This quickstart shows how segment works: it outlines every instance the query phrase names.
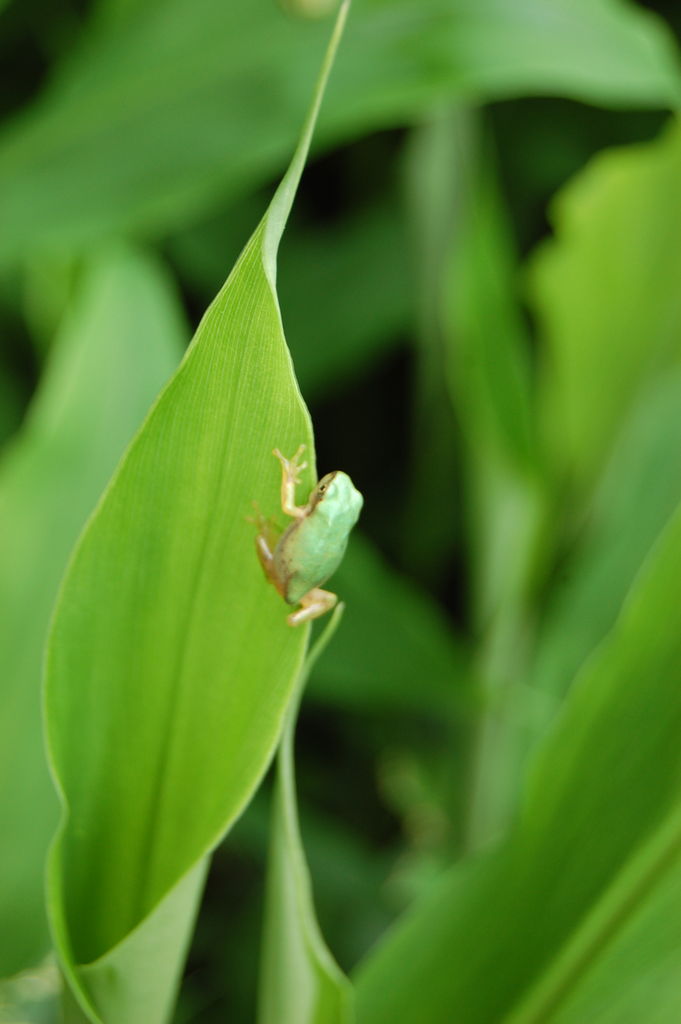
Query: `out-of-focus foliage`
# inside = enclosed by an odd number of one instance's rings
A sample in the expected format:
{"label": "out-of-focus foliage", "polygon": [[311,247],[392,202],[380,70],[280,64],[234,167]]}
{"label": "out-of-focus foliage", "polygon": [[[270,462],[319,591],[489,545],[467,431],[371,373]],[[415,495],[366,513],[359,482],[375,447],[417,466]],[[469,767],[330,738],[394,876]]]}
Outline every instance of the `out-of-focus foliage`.
{"label": "out-of-focus foliage", "polygon": [[547,472],[566,477],[575,488],[588,486],[601,465],[624,418],[647,380],[679,362],[681,347],[678,325],[681,308],[681,293],[677,287],[677,255],[681,241],[681,210],[676,200],[681,163],[681,126],[675,121],[656,145],[603,155],[553,206],[558,239],[544,246],[534,265],[533,293],[547,347],[542,359],[541,413],[547,446]]}
{"label": "out-of-focus foliage", "polygon": [[[0,1005],[0,1020],[53,1024],[60,1012],[43,896],[44,857],[58,811],[41,738],[41,663],[57,589],[82,524],[96,507],[64,582],[50,647],[48,710],[51,750],[68,814],[50,866],[53,942],[70,983],[60,1003],[67,1024],[249,1021],[333,1024],[390,1022],[677,1024],[680,999],[679,667],[681,548],[681,227],[679,10],[665,0],[643,5],[617,0],[354,0],[307,168],[275,267],[275,253],[304,157],[269,204],[294,147],[333,22],[295,0],[17,0],[0,6],[0,338],[0,978]],[[321,473],[342,467],[366,496],[361,523],[330,586],[346,604],[342,619],[300,695],[306,636],[285,626],[286,605],[264,578],[253,548],[252,501],[282,525],[275,446],[290,454],[304,440]],[[154,397],[181,360],[186,318],[198,329],[195,342],[158,402]],[[287,721],[274,774],[253,793]],[[304,504],[316,470],[312,456],[295,495]],[[123,449],[141,422],[145,424],[107,487]],[[300,700],[293,758],[293,695]]]}
{"label": "out-of-focus foliage", "polygon": [[[669,989],[679,993],[678,947],[681,936],[677,901],[662,907],[660,896],[679,884],[681,837],[681,768],[679,682],[681,636],[678,611],[672,608],[681,551],[681,512],[658,544],[609,640],[580,677],[554,729],[550,731],[532,767],[518,823],[501,849],[440,881],[361,969],[358,981],[358,1019],[360,1024],[396,1020],[439,1024],[459,1017],[472,1023],[505,1019],[515,1024],[556,1020],[598,1020],[617,998],[622,1021],[635,1021],[639,1005],[622,999],[621,990],[643,984],[637,971],[633,979],[612,970],[613,949],[631,941],[631,929],[651,930],[651,913],[660,932],[657,964],[665,990],[663,1005],[669,1007]],[[599,970],[602,986],[590,985],[587,999],[580,989],[592,970]],[[648,978],[648,995],[655,1018],[655,980]],[[572,999],[578,1000],[581,1017],[569,1013]]]}
{"label": "out-of-focus foliage", "polygon": [[[327,24],[297,22],[268,0],[157,0],[151,3],[104,4],[77,48],[63,63],[41,102],[9,128],[0,144],[0,254],[7,258],[31,249],[78,245],[109,231],[166,231],[210,205],[216,198],[253,187],[284,162],[323,47]],[[543,91],[608,103],[668,106],[681,96],[672,48],[660,25],[640,11],[613,0],[555,0],[548,9],[543,0],[367,0],[357,4],[320,126],[320,139],[329,144],[383,126],[407,123],[439,101]]]}

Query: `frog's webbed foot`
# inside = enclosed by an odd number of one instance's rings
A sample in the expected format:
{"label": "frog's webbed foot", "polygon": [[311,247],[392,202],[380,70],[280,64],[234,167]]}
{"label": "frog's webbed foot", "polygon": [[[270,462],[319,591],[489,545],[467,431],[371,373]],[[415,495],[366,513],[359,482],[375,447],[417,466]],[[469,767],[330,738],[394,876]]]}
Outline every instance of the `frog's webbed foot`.
{"label": "frog's webbed foot", "polygon": [[336,594],[319,588],[314,588],[300,600],[301,607],[287,617],[288,624],[294,627],[324,615],[336,605],[338,599]]}
{"label": "frog's webbed foot", "polygon": [[307,462],[298,462],[306,448],[305,444],[301,444],[295,454],[288,460],[278,449],[274,449],[273,453],[280,461],[282,468],[281,503],[283,512],[294,518],[302,518],[307,512],[307,506],[298,507],[295,503],[295,488],[300,482],[300,472],[307,467]]}

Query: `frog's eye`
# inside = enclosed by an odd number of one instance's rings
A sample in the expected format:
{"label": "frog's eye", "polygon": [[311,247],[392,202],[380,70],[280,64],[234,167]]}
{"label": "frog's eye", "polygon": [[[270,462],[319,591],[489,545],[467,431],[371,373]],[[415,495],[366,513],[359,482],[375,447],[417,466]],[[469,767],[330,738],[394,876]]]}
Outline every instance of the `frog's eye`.
{"label": "frog's eye", "polygon": [[325,492],[327,488],[327,484],[323,483],[321,483],[318,489],[320,494]]}

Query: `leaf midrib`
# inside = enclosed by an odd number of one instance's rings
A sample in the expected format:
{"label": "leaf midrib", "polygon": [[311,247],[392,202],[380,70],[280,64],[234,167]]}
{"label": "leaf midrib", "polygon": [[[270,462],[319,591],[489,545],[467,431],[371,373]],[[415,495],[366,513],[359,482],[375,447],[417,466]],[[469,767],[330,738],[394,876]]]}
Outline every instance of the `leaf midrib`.
{"label": "leaf midrib", "polygon": [[559,949],[550,966],[530,989],[520,1003],[504,1020],[504,1024],[545,1024],[553,1019],[554,1012],[566,1002],[598,959],[645,902],[656,886],[681,859],[681,803],[677,803],[648,840],[630,856],[613,881],[589,911],[576,931]]}

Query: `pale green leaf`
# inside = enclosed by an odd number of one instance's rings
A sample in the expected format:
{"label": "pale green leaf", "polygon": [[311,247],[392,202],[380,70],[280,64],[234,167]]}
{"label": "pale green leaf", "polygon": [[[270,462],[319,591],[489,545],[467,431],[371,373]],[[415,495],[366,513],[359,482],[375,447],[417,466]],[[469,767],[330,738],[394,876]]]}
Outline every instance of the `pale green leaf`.
{"label": "pale green leaf", "polygon": [[657,142],[600,155],[560,196],[553,211],[557,237],[544,246],[536,258],[531,280],[533,300],[548,347],[541,368],[541,421],[550,465],[556,476],[580,489],[591,486],[635,398],[646,380],[679,361],[681,342],[678,325],[681,319],[681,207],[677,201],[681,159],[681,126],[675,121]]}
{"label": "pale green leaf", "polygon": [[[264,577],[254,551],[254,525],[246,521],[255,499],[266,514],[279,508],[279,472],[271,450],[276,446],[291,454],[302,441],[308,445],[310,465],[301,483],[309,488],[314,474],[311,423],[298,389],[284,338],[275,287],[277,247],[294,197],[345,13],[344,3],[305,128],[292,163],[269,208],[201,324],[181,366],[159,398],[126,455],[76,549],[60,595],[48,649],[46,702],[49,749],[65,812],[50,862],[48,902],[61,961],[82,1007],[93,1021],[126,1024],[147,962],[144,1013],[148,1024],[165,1021],[183,947],[191,926],[198,891],[173,895],[247,805],[271,757],[303,657],[308,627],[293,630],[286,624],[286,606]],[[91,965],[117,960],[120,981],[112,990]],[[165,944],[164,967],[159,968],[158,944]]]}
{"label": "pale green leaf", "polygon": [[[326,25],[289,18],[271,0],[158,0],[154,3],[117,3],[112,16],[95,20],[79,48],[36,105],[6,130],[0,149],[0,250],[7,258],[30,249],[78,244],[104,233],[137,230],[163,232],[210,208],[216,199],[262,181],[283,165],[292,142],[291,126],[304,102],[324,40]],[[380,127],[408,123],[443,100],[499,98],[526,92],[565,95],[594,102],[668,107],[678,101],[680,86],[673,45],[665,28],[652,15],[617,0],[515,0],[364,0],[357,8],[323,118],[320,137],[325,145]]]}
{"label": "pale green leaf", "polygon": [[[563,712],[532,765],[519,822],[501,849],[447,875],[369,957],[358,976],[358,1019],[363,1024],[393,1021],[438,1024],[461,1019],[470,1024],[493,1024],[498,1021],[530,1024],[559,1019],[556,1015],[581,997],[580,1016],[568,1015],[569,1020],[599,1021],[619,995],[620,977],[607,967],[612,950],[625,950],[628,928],[640,927],[644,938],[646,913],[657,916],[657,940],[669,955],[678,936],[678,901],[662,906],[659,896],[677,890],[670,873],[678,872],[681,854],[681,706],[678,696],[681,679],[681,623],[677,596],[681,557],[681,514],[676,514],[645,566],[608,641],[585,668],[569,696]],[[633,989],[650,969],[649,951],[639,946],[637,959],[627,950],[630,973],[624,984]],[[676,1018],[657,1014],[650,1018],[670,1024]],[[603,986],[590,984],[600,969]]]}
{"label": "pale green leaf", "polygon": [[50,958],[32,969],[24,971],[14,977],[0,981],[0,1024],[57,1024],[61,981],[58,969]]}
{"label": "pale green leaf", "polygon": [[118,944],[96,961],[83,967],[79,975],[95,1006],[106,1007],[105,1021],[120,1021],[126,1024],[145,1024],[156,1019],[165,1020],[171,1017],[190,938],[190,927],[196,914],[204,883],[208,862],[206,858],[197,863],[164,897],[151,913]]}
{"label": "pale green leaf", "polygon": [[[310,879],[300,834],[295,789],[294,756],[294,738],[297,707],[293,704],[290,708],[277,759],[277,778],[274,796],[261,972],[259,1024],[350,1024],[352,992],[350,984],[339,969],[323,939],[315,916]],[[340,618],[343,606],[339,606],[306,660],[298,686],[302,690],[313,663],[329,640]]]}
{"label": "pale green leaf", "polygon": [[40,709],[40,681],[44,642],[51,608],[71,549],[84,522],[155,394],[177,365],[185,339],[185,325],[171,285],[157,263],[144,254],[123,247],[104,250],[88,262],[21,432],[7,449],[0,465],[0,561],[4,567],[0,579],[0,693],[3,711],[0,721],[0,812],[5,838],[0,846],[0,975],[34,964],[49,946],[43,894],[44,859],[57,821],[57,803],[44,758]]}

